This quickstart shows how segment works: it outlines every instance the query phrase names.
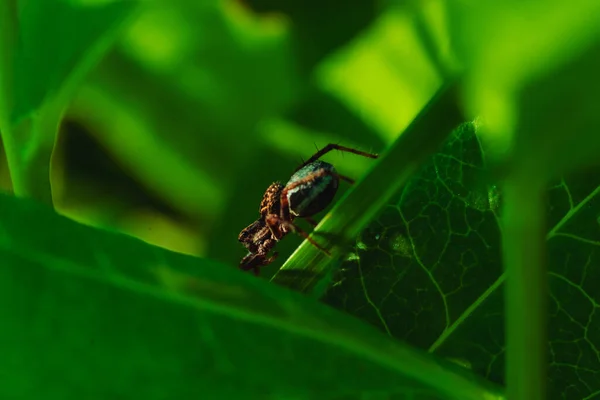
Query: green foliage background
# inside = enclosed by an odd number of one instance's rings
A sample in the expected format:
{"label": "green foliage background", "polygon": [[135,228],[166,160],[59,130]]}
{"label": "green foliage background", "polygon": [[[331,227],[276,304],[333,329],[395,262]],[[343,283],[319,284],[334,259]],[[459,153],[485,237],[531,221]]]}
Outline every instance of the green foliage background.
{"label": "green foliage background", "polygon": [[[2,135],[1,188],[13,196],[0,196],[1,323],[6,325],[0,345],[0,398],[145,398],[303,398],[499,399],[506,381],[502,252],[503,180],[510,176],[544,187],[550,293],[548,399],[600,399],[600,282],[599,133],[600,5],[584,0],[567,5],[556,0],[489,4],[467,1],[362,1],[343,6],[334,1],[229,0],[149,2],[73,0],[31,1],[9,0],[0,5],[0,131]],[[338,203],[319,229],[346,239],[330,260],[293,235],[278,244],[279,260],[263,270],[260,281],[235,269],[244,252],[236,234],[255,219],[264,189],[275,180],[285,181],[299,163],[330,142],[383,154],[377,162],[334,152],[326,157],[342,173],[358,180],[354,188],[342,187]],[[318,301],[277,286],[273,282],[309,291]]]}

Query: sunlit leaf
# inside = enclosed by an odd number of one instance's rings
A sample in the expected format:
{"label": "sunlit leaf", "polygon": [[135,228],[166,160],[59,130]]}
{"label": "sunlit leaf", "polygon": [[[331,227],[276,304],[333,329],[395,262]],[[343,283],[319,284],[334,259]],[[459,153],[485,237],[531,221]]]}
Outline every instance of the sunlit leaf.
{"label": "sunlit leaf", "polygon": [[462,0],[452,4],[448,9],[451,16],[453,41],[468,73],[465,90],[467,109],[484,120],[481,136],[490,143],[488,158],[512,162],[511,168],[536,179],[547,181],[597,161],[600,148],[600,118],[597,110],[600,104],[596,95],[599,90],[597,72],[600,68],[600,3],[583,0],[567,4],[556,0],[546,1],[537,0],[528,2],[510,1],[491,3]]}

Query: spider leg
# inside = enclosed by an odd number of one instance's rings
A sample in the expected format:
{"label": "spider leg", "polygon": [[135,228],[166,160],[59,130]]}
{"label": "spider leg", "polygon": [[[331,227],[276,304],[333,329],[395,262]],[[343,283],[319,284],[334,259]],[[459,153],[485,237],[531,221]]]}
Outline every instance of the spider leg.
{"label": "spider leg", "polygon": [[265,259],[259,264],[261,265],[254,265],[253,268],[253,272],[255,276],[259,276],[260,272],[260,268],[267,265],[271,263],[277,258],[278,254],[278,252],[274,252],[271,257]]}
{"label": "spider leg", "polygon": [[295,232],[299,234],[305,239],[311,243],[314,246],[322,251],[326,254],[330,256],[331,255],[329,251],[320,245],[313,239],[303,230],[295,224],[291,223],[290,224],[291,226]]}
{"label": "spider leg", "polygon": [[307,234],[307,232],[302,229],[297,225],[291,222],[286,222],[288,223],[284,223],[290,230],[298,234],[308,241],[314,246],[329,256],[332,254],[326,249],[320,245],[313,239]]}
{"label": "spider leg", "polygon": [[266,221],[268,225],[281,226],[284,228],[278,230],[283,233],[283,236],[289,232],[294,232],[298,234],[308,241],[314,246],[325,253],[325,254],[330,255],[329,251],[320,245],[313,239],[302,229],[291,221],[289,220],[282,220],[281,217],[275,214],[271,214],[267,216]]}
{"label": "spider leg", "polygon": [[273,238],[275,241],[279,241],[284,235],[284,234],[279,227],[278,227],[276,222],[271,219],[271,216],[276,214],[270,214],[265,217],[265,220]]}
{"label": "spider leg", "polygon": [[355,182],[355,180],[346,176],[338,174],[337,175],[339,178],[340,179],[345,181],[349,183],[350,184],[354,184]]}
{"label": "spider leg", "polygon": [[240,269],[247,271],[252,270],[255,275],[259,277],[260,268],[270,264],[277,258],[279,252],[274,252],[271,256],[267,258],[265,253],[248,253],[242,260],[240,264]]}
{"label": "spider leg", "polygon": [[318,224],[315,220],[310,217],[303,217],[306,221],[314,227],[316,227]]}
{"label": "spider leg", "polygon": [[297,168],[295,172],[299,170],[305,166],[317,160],[324,155],[333,150],[338,150],[343,152],[347,152],[366,157],[376,159],[374,158],[378,158],[378,154],[371,153],[365,152],[348,147],[330,143],[324,147],[312,156]]}

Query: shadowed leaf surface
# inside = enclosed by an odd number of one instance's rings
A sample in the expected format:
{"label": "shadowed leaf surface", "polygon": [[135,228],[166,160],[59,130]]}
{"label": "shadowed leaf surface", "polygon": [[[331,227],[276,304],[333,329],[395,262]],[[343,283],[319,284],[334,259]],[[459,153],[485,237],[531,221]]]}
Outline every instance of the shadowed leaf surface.
{"label": "shadowed leaf surface", "polygon": [[70,75],[77,72],[77,69],[89,65],[89,56],[98,56],[91,50],[107,39],[138,4],[134,1],[116,1],[94,6],[83,6],[63,0],[45,2],[37,2],[19,1],[18,15],[19,21],[18,34],[18,43],[16,47],[14,64],[15,84],[19,89],[14,91],[15,103],[10,119],[14,122],[41,106],[48,95],[57,95]]}
{"label": "shadowed leaf surface", "polygon": [[15,194],[53,203],[49,178],[51,157],[62,114],[77,87],[88,72],[100,59],[115,38],[118,29],[138,5],[136,1],[121,1],[85,6],[64,0],[37,2],[9,0],[2,5],[1,14],[6,18],[5,37],[0,45],[4,58],[0,66],[0,72],[6,77],[0,88],[0,104],[5,105],[0,112],[2,135]]}
{"label": "shadowed leaf surface", "polygon": [[[498,216],[501,194],[494,185],[483,185],[485,168],[480,144],[471,125],[470,129],[457,130],[442,150],[361,234],[348,261],[343,264],[334,284],[324,298],[325,302],[370,322],[389,334],[439,355],[464,362],[476,372],[498,383],[504,382],[504,336],[502,283],[504,279],[500,257],[500,234]],[[551,399],[573,399],[592,398],[600,389],[598,347],[600,343],[600,320],[597,316],[600,299],[600,273],[598,251],[600,245],[599,206],[600,183],[595,170],[560,181],[550,188],[548,210],[550,230],[548,236],[551,295],[549,394]]]}
{"label": "shadowed leaf surface", "polygon": [[104,399],[109,398],[145,399],[190,398],[348,398],[382,392],[400,399],[478,399],[499,396],[496,388],[483,386],[466,371],[381,337],[375,330],[299,294],[271,285],[227,266],[162,250],[126,236],[97,230],[72,222],[33,203],[0,196],[0,251],[3,261],[0,279],[0,318],[3,322],[0,342],[2,381],[0,398],[70,398]]}

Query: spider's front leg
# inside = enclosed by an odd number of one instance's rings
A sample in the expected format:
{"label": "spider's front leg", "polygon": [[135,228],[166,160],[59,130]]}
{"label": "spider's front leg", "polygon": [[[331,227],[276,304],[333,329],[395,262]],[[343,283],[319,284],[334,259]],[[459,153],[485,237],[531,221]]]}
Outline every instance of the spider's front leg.
{"label": "spider's front leg", "polygon": [[287,220],[287,221],[282,220],[282,218],[276,214],[270,214],[266,216],[266,223],[270,226],[274,226],[273,231],[278,232],[279,237],[274,235],[275,239],[279,240],[289,232],[294,232],[298,234],[308,241],[313,245],[328,255],[331,255],[329,251],[320,245],[315,241],[302,229],[291,221]]}
{"label": "spider's front leg", "polygon": [[252,253],[248,253],[242,260],[240,264],[240,269],[247,271],[252,270],[255,275],[258,276],[260,272],[260,268],[265,266],[273,262],[277,257],[279,253],[275,252],[270,257],[266,257],[266,254]]}
{"label": "spider's front leg", "polygon": [[337,150],[343,152],[350,153],[369,158],[375,159],[379,157],[379,154],[370,153],[362,151],[348,147],[336,144],[330,143],[324,147],[300,165],[296,170],[297,171],[309,164],[319,159],[326,154],[333,150]]}

